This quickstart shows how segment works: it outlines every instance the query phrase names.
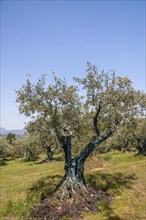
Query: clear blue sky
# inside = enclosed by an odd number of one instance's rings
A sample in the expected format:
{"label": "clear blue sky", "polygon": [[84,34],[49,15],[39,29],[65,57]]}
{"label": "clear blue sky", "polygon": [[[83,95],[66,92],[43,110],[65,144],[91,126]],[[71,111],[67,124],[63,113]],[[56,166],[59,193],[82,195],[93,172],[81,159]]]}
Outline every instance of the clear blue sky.
{"label": "clear blue sky", "polygon": [[37,79],[44,73],[49,74],[53,68],[59,76],[65,77],[70,83],[73,76],[84,76],[86,68],[86,62],[89,61],[97,66],[99,70],[103,69],[108,70],[114,69],[118,75],[127,76],[133,80],[135,88],[144,90],[145,86],[145,5],[145,1],[82,1],[6,1],[1,1],[1,126],[7,129],[16,129],[24,127],[25,118],[19,115],[16,105],[16,95],[15,90],[18,90],[25,81],[27,72],[32,74],[33,81]]}

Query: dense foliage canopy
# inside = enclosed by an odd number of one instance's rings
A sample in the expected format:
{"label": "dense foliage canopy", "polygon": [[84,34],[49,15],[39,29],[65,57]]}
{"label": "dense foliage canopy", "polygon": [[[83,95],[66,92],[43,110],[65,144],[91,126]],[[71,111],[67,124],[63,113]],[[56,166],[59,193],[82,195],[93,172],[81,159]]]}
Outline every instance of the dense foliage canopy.
{"label": "dense foliage canopy", "polygon": [[[114,71],[107,72],[105,71],[98,72],[97,68],[89,63],[87,63],[87,76],[81,79],[74,76],[74,85],[68,85],[65,79],[63,80],[53,74],[54,78],[54,83],[46,84],[46,76],[43,75],[36,84],[31,83],[30,76],[27,80],[25,85],[23,85],[21,89],[17,91],[17,101],[19,104],[19,111],[26,116],[31,116],[33,120],[28,126],[28,131],[35,131],[45,143],[49,141],[48,145],[55,143],[57,139],[65,154],[65,175],[61,183],[63,190],[62,197],[71,194],[66,192],[70,188],[73,195],[79,186],[83,187],[85,183],[83,175],[84,167],[84,163],[93,150],[103,142],[113,135],[116,130],[128,124],[133,131],[133,123],[139,119],[143,119],[146,106],[146,94],[140,91],[135,90],[132,85],[132,81],[126,77],[117,77]],[[80,146],[81,152],[72,159],[72,143],[80,145],[84,144],[84,146]],[[137,128],[132,134],[138,134]]]}

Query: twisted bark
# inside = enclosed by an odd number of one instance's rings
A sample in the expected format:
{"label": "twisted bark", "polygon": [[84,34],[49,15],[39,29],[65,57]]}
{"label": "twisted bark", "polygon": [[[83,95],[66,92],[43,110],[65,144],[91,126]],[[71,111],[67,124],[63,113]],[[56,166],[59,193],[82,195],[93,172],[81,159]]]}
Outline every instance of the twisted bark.
{"label": "twisted bark", "polygon": [[65,165],[64,170],[65,168],[65,174],[55,191],[59,191],[60,193],[60,199],[62,200],[68,198],[72,198],[77,199],[77,197],[86,193],[86,184],[84,176],[84,164],[86,160],[95,148],[97,146],[106,139],[113,134],[114,130],[113,130],[104,135],[99,137],[93,136],[91,140],[83,150],[82,150],[80,154],[73,159],[72,160],[71,149],[71,136],[61,136],[60,139],[65,156]]}
{"label": "twisted bark", "polygon": [[50,162],[51,161],[55,158],[53,158],[53,153],[51,149],[51,146],[47,146],[46,148],[47,154],[47,158]]}

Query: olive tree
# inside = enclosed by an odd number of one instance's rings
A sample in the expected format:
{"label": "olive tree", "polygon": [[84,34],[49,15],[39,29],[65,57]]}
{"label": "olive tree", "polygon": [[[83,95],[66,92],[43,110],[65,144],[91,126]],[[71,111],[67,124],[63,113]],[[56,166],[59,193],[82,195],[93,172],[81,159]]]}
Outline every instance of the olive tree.
{"label": "olive tree", "polygon": [[50,120],[43,117],[38,117],[36,120],[32,121],[30,121],[26,127],[26,130],[29,136],[31,137],[31,136],[35,137],[35,139],[38,147],[39,145],[44,151],[45,149],[47,157],[44,162],[51,161],[54,159],[53,156],[53,152],[56,147],[57,149],[58,143],[58,142],[55,134],[51,128],[50,121]]}
{"label": "olive tree", "polygon": [[0,136],[0,159],[6,160],[7,158],[12,156],[13,151],[13,147],[8,143],[5,137]]}
{"label": "olive tree", "polygon": [[[135,103],[138,103],[133,107],[132,111],[133,113],[133,117],[132,117],[128,118],[128,119],[122,128],[122,130],[121,132],[125,138],[125,140],[129,140],[126,142],[130,143],[130,142],[135,146],[138,151],[137,155],[146,155],[146,120],[145,116],[146,104],[146,94],[142,93],[139,91],[138,90],[135,94],[134,99],[135,97]],[[136,114],[137,116],[138,117],[134,117]]]}
{"label": "olive tree", "polygon": [[[65,158],[65,174],[56,190],[59,190],[61,194],[61,199],[69,197],[74,197],[86,191],[84,175],[84,164],[86,160],[96,147],[97,147],[111,136],[112,136],[118,126],[130,117],[136,117],[137,111],[133,110],[135,106],[140,104],[135,102],[135,95],[137,92],[132,86],[131,80],[126,77],[117,77],[114,71],[107,72],[105,71],[98,72],[97,68],[89,63],[87,63],[87,75],[82,79],[74,77],[75,84],[69,86],[66,81],[61,79],[54,74],[54,83],[46,85],[46,77],[42,76],[36,84],[31,83],[30,78],[27,79],[26,84],[22,86],[20,90],[17,91],[17,101],[19,104],[19,111],[26,116],[43,117],[50,122],[49,129],[53,130],[64,152]],[[81,147],[81,152],[72,159],[72,140],[82,131],[87,128],[92,131],[90,139],[86,145]],[[80,90],[84,90],[84,96],[80,96]]]}
{"label": "olive tree", "polygon": [[13,145],[14,150],[14,154],[13,152],[15,158],[19,158],[20,157],[24,159],[26,161],[34,161],[38,159],[38,155],[42,152],[41,151],[36,140],[36,137],[28,135],[23,136],[25,137],[20,137],[16,139]]}
{"label": "olive tree", "polygon": [[16,138],[16,135],[10,132],[10,133],[7,134],[6,139],[9,143],[9,144],[13,144],[13,142]]}
{"label": "olive tree", "polygon": [[136,141],[135,145],[137,150],[138,150],[137,156],[138,155],[146,155],[146,119],[144,118],[140,118],[142,119],[136,119],[131,122],[132,126],[131,127],[131,131],[132,129],[131,133],[133,137],[133,139],[137,140]]}

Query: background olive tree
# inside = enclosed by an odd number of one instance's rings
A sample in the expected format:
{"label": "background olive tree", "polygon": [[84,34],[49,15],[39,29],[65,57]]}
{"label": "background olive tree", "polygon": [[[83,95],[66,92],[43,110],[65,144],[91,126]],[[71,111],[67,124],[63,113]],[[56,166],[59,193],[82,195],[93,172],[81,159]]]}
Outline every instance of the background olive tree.
{"label": "background olive tree", "polygon": [[43,117],[39,117],[34,121],[29,122],[27,126],[26,127],[27,132],[30,137],[34,137],[36,142],[37,146],[39,146],[42,151],[45,151],[46,155],[46,159],[42,162],[44,162],[55,160],[54,159],[53,155],[55,150],[57,152],[58,145],[58,141],[54,132],[51,128],[50,121],[49,117],[48,119],[47,119]]}

